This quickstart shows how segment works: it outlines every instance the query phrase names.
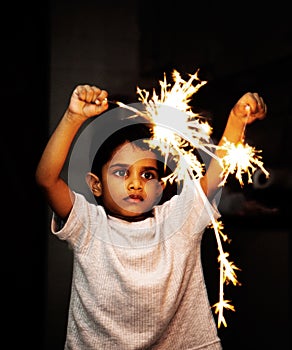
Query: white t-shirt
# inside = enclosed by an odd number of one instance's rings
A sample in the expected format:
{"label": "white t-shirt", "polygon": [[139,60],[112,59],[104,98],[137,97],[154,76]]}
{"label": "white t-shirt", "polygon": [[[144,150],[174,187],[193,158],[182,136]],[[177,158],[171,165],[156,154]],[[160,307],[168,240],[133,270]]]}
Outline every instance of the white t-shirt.
{"label": "white t-shirt", "polygon": [[83,195],[76,193],[73,207],[67,222],[59,228],[54,214],[52,220],[52,232],[61,239],[67,241],[73,250],[73,274],[65,349],[76,350],[121,350],[148,349],[183,350],[197,349],[220,350],[221,346],[208,298],[201,263],[201,240],[205,227],[211,223],[211,216],[216,218],[220,215],[211,205],[203,193],[198,181],[191,187],[185,185],[180,195],[176,195],[169,201],[154,208],[154,216],[139,222],[128,222],[107,215],[102,207],[88,202]]}

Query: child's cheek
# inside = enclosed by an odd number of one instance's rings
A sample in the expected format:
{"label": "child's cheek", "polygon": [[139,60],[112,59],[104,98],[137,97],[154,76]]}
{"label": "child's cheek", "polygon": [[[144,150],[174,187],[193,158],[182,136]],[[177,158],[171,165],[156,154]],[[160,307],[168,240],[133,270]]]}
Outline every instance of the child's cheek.
{"label": "child's cheek", "polygon": [[155,202],[159,202],[162,196],[163,192],[163,188],[161,184],[158,180],[151,180],[147,182],[144,189],[147,194],[147,197],[151,197],[154,199],[155,197]]}

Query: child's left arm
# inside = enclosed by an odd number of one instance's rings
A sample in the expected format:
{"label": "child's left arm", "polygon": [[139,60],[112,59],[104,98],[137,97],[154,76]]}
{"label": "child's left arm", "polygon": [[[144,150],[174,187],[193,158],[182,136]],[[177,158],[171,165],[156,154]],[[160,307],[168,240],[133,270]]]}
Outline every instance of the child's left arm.
{"label": "child's left arm", "polygon": [[[258,119],[263,119],[267,113],[267,107],[262,98],[258,93],[252,93],[248,92],[239,99],[230,112],[224,132],[218,146],[223,145],[225,138],[230,142],[236,144],[242,140],[244,135],[246,125],[252,123]],[[218,162],[213,157],[205,174],[201,179],[201,186],[208,198],[212,198],[214,194],[215,194],[222,179],[220,176],[222,169]],[[225,155],[225,151],[221,150],[217,150],[216,155],[222,159]]]}

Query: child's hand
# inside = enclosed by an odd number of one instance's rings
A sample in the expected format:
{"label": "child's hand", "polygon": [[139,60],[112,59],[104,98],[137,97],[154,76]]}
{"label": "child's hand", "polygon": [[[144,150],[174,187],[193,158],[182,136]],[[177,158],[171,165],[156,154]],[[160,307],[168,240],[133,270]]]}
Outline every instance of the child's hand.
{"label": "child's hand", "polygon": [[262,98],[258,93],[252,93],[248,92],[242,96],[234,106],[231,112],[236,118],[240,118],[245,124],[249,124],[253,122],[257,119],[262,119],[266,116],[267,112],[267,107]]}
{"label": "child's hand", "polygon": [[95,86],[85,85],[80,85],[75,88],[71,97],[69,106],[68,111],[71,115],[77,115],[82,117],[86,119],[100,114],[105,111],[108,107],[107,97],[108,95],[107,91],[101,89]]}

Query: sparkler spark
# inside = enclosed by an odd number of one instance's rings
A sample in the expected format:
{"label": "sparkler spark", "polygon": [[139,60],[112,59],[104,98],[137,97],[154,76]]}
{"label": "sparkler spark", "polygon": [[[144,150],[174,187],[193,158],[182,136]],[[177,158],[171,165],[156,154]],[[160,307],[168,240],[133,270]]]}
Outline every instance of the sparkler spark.
{"label": "sparkler spark", "polygon": [[220,186],[224,185],[228,176],[235,173],[235,176],[238,180],[241,186],[245,185],[242,178],[242,174],[245,173],[248,175],[248,183],[252,183],[252,175],[259,167],[268,179],[269,175],[268,171],[264,168],[263,163],[261,160],[262,157],[257,154],[261,152],[252,147],[247,144],[240,143],[236,144],[232,143],[225,139],[225,141],[221,149],[225,150],[227,153],[224,157],[219,160],[220,164],[223,169],[221,175],[223,179],[219,185]]}
{"label": "sparkler spark", "polygon": [[[252,182],[252,175],[258,166],[268,178],[269,174],[265,169],[259,155],[260,151],[244,143],[244,130],[241,142],[234,144],[225,139],[223,145],[217,146],[211,143],[210,136],[212,132],[212,128],[204,118],[198,114],[193,112],[189,104],[191,97],[207,82],[199,80],[198,75],[199,70],[194,74],[190,75],[189,80],[185,81],[175,69],[172,74],[173,81],[172,85],[167,82],[165,74],[163,80],[159,82],[161,90],[159,96],[154,89],[152,95],[145,89],[137,88],[138,99],[142,102],[145,109],[142,111],[117,101],[115,103],[121,107],[127,108],[136,114],[131,117],[142,116],[149,120],[153,125],[154,140],[148,141],[151,148],[159,148],[166,161],[170,153],[176,162],[176,167],[171,174],[162,180],[171,182],[184,180],[188,175],[195,179],[201,178],[205,171],[205,165],[195,156],[196,150],[200,150],[217,160],[222,168],[221,176],[222,180],[219,186],[224,186],[229,175],[234,173],[241,186],[245,185],[241,176],[247,172],[249,184]],[[235,285],[240,285],[237,279],[236,270],[241,270],[233,263],[228,260],[229,254],[223,250],[221,239],[225,242],[229,241],[227,235],[223,233],[223,224],[215,219],[210,211],[211,227],[214,231],[219,253],[218,260],[220,267],[219,301],[212,306],[218,314],[218,328],[222,325],[227,326],[223,313],[224,309],[236,311],[230,300],[225,300],[223,286],[231,282]],[[214,150],[224,150],[226,155],[222,158],[217,157]],[[250,112],[250,106],[246,105],[246,111]],[[203,197],[203,190],[199,189]],[[197,84],[193,85],[194,80]]]}

